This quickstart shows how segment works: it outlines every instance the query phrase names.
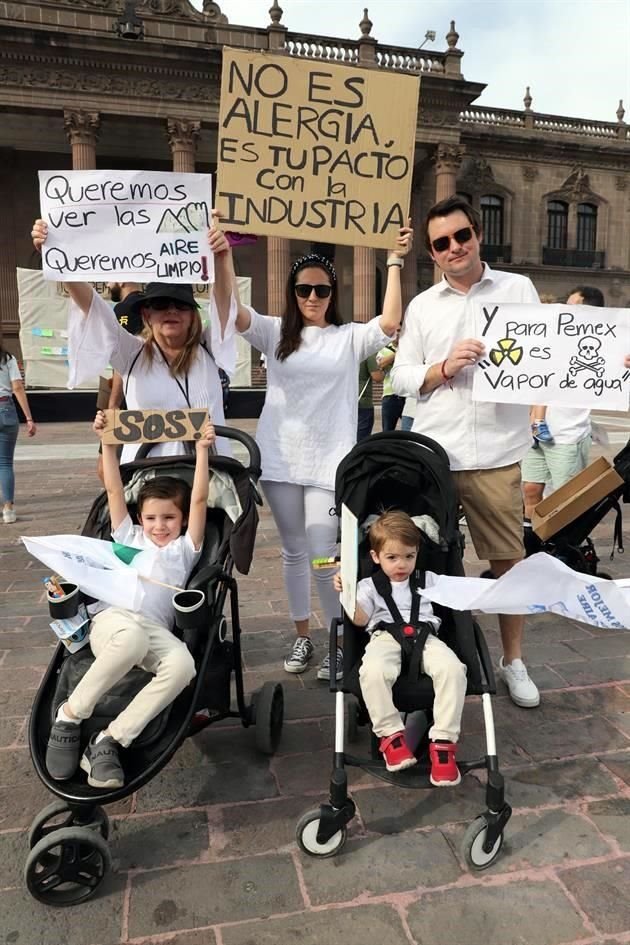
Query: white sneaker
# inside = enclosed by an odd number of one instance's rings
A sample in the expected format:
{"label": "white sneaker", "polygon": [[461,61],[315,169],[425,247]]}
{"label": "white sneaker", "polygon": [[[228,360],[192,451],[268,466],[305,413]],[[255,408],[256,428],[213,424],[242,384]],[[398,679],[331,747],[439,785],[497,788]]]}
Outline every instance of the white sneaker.
{"label": "white sneaker", "polygon": [[540,694],[534,682],[530,679],[525,665],[521,659],[516,659],[505,666],[503,657],[500,658],[498,673],[508,687],[509,694],[513,702],[520,707],[530,708],[537,707],[540,702]]}
{"label": "white sneaker", "polygon": [[4,508],[2,515],[4,524],[11,524],[16,522],[17,517],[14,508]]}

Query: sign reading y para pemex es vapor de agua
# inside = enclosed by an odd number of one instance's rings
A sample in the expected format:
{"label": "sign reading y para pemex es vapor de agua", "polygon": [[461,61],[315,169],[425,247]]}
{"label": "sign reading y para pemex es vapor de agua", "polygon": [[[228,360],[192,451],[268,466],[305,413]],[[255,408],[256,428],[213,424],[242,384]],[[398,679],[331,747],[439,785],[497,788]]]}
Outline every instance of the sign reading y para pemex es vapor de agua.
{"label": "sign reading y para pemex es vapor de agua", "polygon": [[225,48],[223,54],[218,155],[217,209],[223,214],[222,223],[230,230],[284,237],[354,245],[393,248],[400,227],[408,223],[420,77],[339,64]]}
{"label": "sign reading y para pemex es vapor de agua", "polygon": [[72,171],[39,171],[41,216],[48,223],[48,237],[42,248],[43,277],[54,281],[121,280],[142,282],[197,283],[213,281],[213,258],[207,243],[207,230],[210,224],[212,179],[210,175],[161,172],[96,170]]}

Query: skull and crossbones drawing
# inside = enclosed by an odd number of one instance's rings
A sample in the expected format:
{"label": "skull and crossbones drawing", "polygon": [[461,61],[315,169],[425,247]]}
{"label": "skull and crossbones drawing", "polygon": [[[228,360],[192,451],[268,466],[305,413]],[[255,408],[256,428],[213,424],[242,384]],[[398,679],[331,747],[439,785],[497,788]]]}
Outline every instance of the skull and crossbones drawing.
{"label": "skull and crossbones drawing", "polygon": [[572,376],[583,370],[590,370],[598,377],[603,376],[605,369],[605,359],[599,353],[601,346],[601,340],[595,337],[588,336],[581,339],[578,343],[578,354],[571,357],[569,363],[569,374]]}

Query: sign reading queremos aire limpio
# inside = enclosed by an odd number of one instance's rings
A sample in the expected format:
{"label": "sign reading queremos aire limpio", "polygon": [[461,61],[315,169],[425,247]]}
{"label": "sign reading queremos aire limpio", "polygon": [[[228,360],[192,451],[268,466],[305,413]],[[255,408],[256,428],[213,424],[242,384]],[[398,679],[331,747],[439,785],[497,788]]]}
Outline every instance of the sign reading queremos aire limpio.
{"label": "sign reading queremos aire limpio", "polygon": [[121,445],[132,443],[138,444],[144,442],[154,443],[170,441],[193,440],[200,439],[203,427],[208,418],[208,411],[192,408],[182,408],[165,411],[153,409],[114,410],[110,409],[104,411],[106,418],[106,426],[102,436],[102,443]]}
{"label": "sign reading queremos aire limpio", "polygon": [[624,354],[630,351],[630,312],[626,309],[603,308],[580,305],[487,303],[475,307],[476,337],[484,343],[486,353],[474,369],[472,396],[474,400],[524,404],[538,404],[624,410],[628,408],[630,389],[630,370],[624,368]]}
{"label": "sign reading queremos aire limpio", "polygon": [[306,60],[294,61],[287,57],[224,48],[219,129],[217,205],[227,229],[294,238],[297,231],[304,239],[393,249],[399,228],[407,224],[415,141],[419,77],[389,74],[356,66]]}
{"label": "sign reading queremos aire limpio", "polygon": [[42,248],[43,275],[52,281],[121,280],[145,282],[202,283],[213,281],[213,257],[207,242],[207,230],[210,224],[211,175],[160,172],[110,171],[105,170],[69,171],[39,171],[41,216],[48,223],[48,237]]}

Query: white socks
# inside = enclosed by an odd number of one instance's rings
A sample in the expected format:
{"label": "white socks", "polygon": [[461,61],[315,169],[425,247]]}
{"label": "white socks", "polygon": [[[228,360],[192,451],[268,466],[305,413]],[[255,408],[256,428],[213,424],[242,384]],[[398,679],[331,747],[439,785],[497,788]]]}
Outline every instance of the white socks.
{"label": "white socks", "polygon": [[81,720],[70,716],[64,711],[66,704],[67,703],[63,703],[59,708],[57,712],[56,719],[57,722],[65,722],[75,724],[80,724]]}

